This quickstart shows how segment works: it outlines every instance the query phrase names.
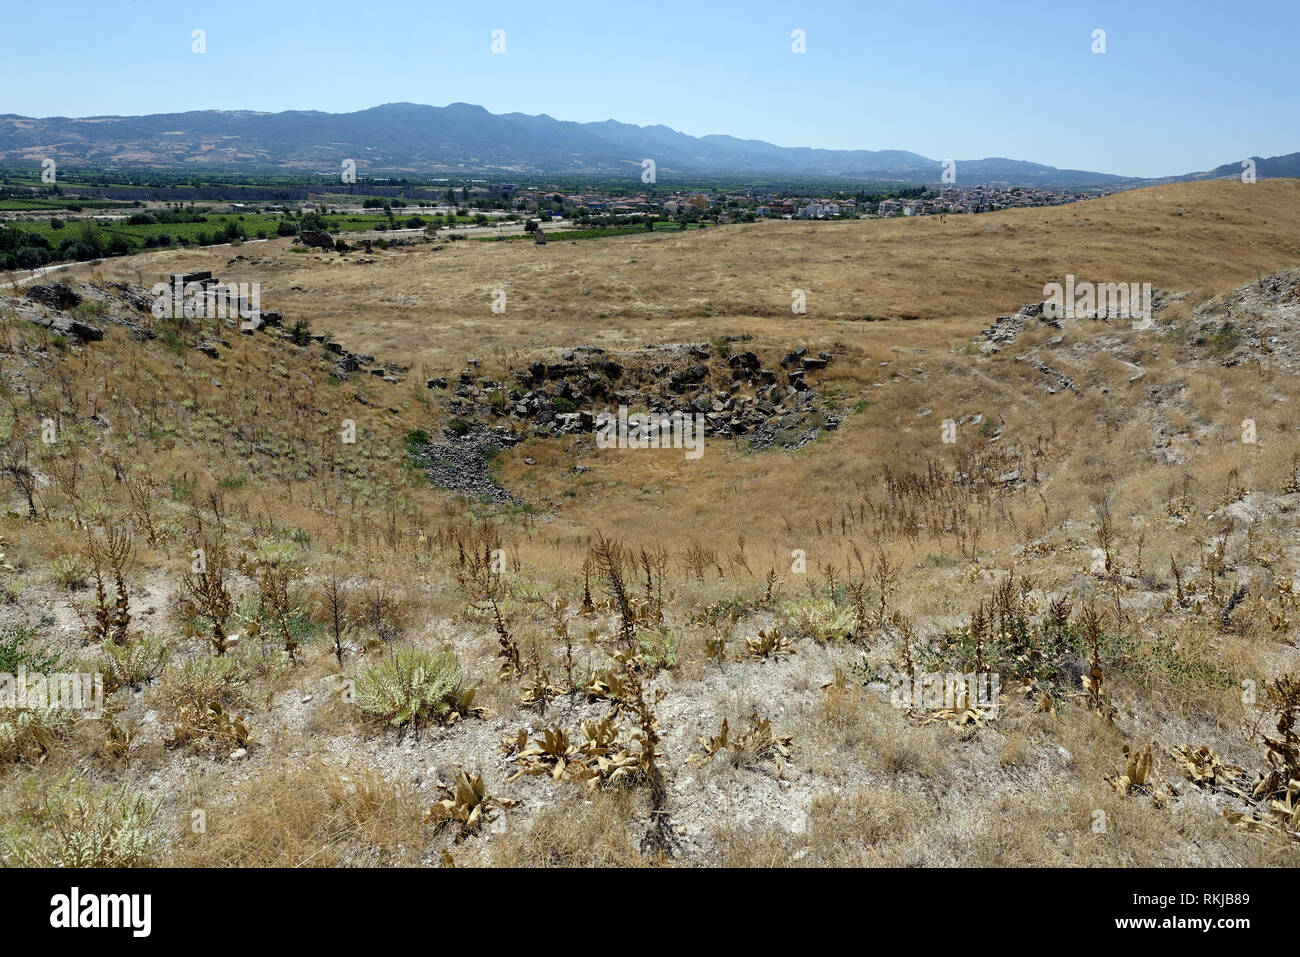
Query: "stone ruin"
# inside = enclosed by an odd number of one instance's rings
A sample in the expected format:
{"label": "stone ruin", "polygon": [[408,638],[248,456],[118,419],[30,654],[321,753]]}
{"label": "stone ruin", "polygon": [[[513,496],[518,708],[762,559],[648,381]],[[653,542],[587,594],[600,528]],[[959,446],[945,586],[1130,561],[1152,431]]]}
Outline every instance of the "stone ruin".
{"label": "stone ruin", "polygon": [[335,241],[327,234],[306,229],[302,229],[299,233],[298,238],[301,242],[310,247],[332,250],[335,248]]}
{"label": "stone ruin", "polygon": [[721,351],[708,342],[646,348],[612,355],[597,347],[581,347],[556,355],[556,361],[535,361],[513,372],[511,382],[497,382],[478,374],[476,361],[470,360],[453,387],[442,377],[426,380],[428,389],[450,389],[449,407],[460,416],[499,422],[509,433],[532,428],[537,434],[556,435],[593,432],[600,412],[616,413],[620,405],[634,412],[679,413],[703,416],[704,434],[728,438],[745,436],[752,447],[801,447],[821,432],[837,429],[842,415],[825,404],[808,380],[808,375],[826,368],[832,357],[828,352],[813,357],[803,346],[787,353],[774,367],[766,367],[755,353]]}

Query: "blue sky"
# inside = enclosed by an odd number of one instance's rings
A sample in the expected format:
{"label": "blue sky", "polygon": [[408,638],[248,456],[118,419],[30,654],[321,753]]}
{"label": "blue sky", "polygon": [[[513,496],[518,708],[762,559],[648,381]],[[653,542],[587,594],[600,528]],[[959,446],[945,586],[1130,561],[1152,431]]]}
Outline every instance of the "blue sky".
{"label": "blue sky", "polygon": [[[1200,170],[1246,157],[1300,151],[1300,76],[1294,44],[1300,32],[1300,2],[1014,2],[930,0],[915,3],[627,0],[448,4],[438,0],[154,2],[150,0],[66,0],[54,8],[40,3],[8,4],[0,66],[0,113],[77,116],[224,109],[353,111],[387,102],[476,103],[494,112],[546,113],[565,120],[664,124],[691,134],[723,133],[790,146],[911,150],[936,159],[1004,156],[1074,168],[1148,177]],[[191,53],[191,32],[206,30],[207,53]],[[805,30],[807,52],[791,53],[791,33]],[[492,30],[505,30],[506,53],[492,53]],[[1091,52],[1095,29],[1105,30],[1106,53]]]}

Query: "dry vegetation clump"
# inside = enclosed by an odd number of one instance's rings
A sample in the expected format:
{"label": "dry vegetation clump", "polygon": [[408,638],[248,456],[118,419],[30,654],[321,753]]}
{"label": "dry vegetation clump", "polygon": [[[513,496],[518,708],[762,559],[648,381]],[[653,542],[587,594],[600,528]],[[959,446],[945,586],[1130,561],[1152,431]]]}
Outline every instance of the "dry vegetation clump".
{"label": "dry vegetation clump", "polygon": [[291,768],[267,768],[206,812],[203,833],[194,832],[187,816],[183,835],[174,851],[176,862],[186,866],[264,866],[268,867],[409,866],[420,860],[420,849],[430,837],[433,826],[424,822],[424,813],[414,795],[392,785],[372,768],[340,769],[311,763]]}
{"label": "dry vegetation clump", "polygon": [[85,781],[65,779],[55,782],[45,794],[35,787],[24,787],[24,802],[18,807],[8,830],[0,833],[0,852],[12,865],[36,867],[139,867],[155,863],[157,851],[163,837],[157,821],[160,803],[143,795],[127,793],[121,789],[92,791]]}
{"label": "dry vegetation clump", "polygon": [[418,728],[420,721],[430,717],[441,718],[453,712],[454,695],[462,680],[462,673],[454,655],[448,651],[431,653],[415,648],[400,648],[376,664],[366,668],[357,678],[354,691],[359,709],[396,727],[411,724]]}

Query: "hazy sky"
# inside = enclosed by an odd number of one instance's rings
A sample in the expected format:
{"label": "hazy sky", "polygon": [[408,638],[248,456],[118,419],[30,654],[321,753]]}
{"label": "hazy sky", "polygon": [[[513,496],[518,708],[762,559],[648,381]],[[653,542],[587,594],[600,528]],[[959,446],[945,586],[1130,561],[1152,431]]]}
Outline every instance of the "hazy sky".
{"label": "hazy sky", "polygon": [[[147,0],[65,0],[57,4],[7,4],[0,66],[0,113],[79,116],[221,109],[352,111],[399,100],[442,106],[460,100],[501,112],[545,113],[564,120],[664,124],[691,134],[723,133],[790,146],[911,150],[933,158],[971,159],[1000,156],[1118,174],[1153,176],[1202,170],[1244,158],[1300,151],[1300,0],[1087,3],[1052,0],[993,3],[965,0],[824,2],[624,0],[444,3],[437,0],[151,2]],[[193,30],[206,30],[206,54],[192,53]],[[505,31],[505,54],[492,53],[492,31]],[[806,53],[793,54],[791,34],[805,31]],[[1105,54],[1093,53],[1093,30],[1105,30]]]}

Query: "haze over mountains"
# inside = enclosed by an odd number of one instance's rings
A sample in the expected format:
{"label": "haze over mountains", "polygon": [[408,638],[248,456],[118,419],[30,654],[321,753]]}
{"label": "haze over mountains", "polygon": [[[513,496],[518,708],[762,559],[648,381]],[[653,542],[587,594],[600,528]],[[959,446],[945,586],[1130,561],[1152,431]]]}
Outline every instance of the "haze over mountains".
{"label": "haze over mountains", "polygon": [[[547,115],[493,114],[479,106],[456,102],[444,108],[397,102],[351,113],[220,111],[200,111],[132,117],[30,118],[11,114],[0,116],[0,164],[37,163],[50,156],[64,165],[99,166],[278,168],[286,170],[337,173],[343,160],[355,159],[359,176],[380,173],[486,173],[625,174],[639,178],[645,157],[655,160],[658,176],[713,174],[840,177],[863,180],[939,183],[942,161],[903,150],[833,150],[781,146],[723,135],[690,136],[662,125],[642,127],[610,120],[590,123],[563,122]],[[959,183],[995,182],[1044,187],[1116,187],[1241,175],[1241,160],[1231,161],[1213,170],[1151,180],[1049,166],[1006,158],[956,159]],[[1256,160],[1257,177],[1300,176],[1300,153]]]}

